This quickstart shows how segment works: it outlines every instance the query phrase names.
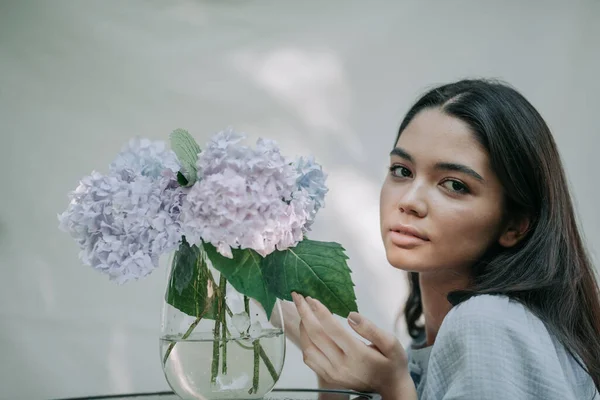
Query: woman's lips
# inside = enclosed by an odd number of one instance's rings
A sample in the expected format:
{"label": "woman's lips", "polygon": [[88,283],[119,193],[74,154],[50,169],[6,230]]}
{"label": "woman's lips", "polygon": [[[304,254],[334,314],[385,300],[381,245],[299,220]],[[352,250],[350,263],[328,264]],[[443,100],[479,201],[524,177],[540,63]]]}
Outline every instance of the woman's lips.
{"label": "woman's lips", "polygon": [[421,245],[429,240],[427,236],[420,232],[416,228],[409,226],[399,224],[392,227],[389,233],[391,242],[395,245],[399,247],[406,248],[412,248],[416,246]]}

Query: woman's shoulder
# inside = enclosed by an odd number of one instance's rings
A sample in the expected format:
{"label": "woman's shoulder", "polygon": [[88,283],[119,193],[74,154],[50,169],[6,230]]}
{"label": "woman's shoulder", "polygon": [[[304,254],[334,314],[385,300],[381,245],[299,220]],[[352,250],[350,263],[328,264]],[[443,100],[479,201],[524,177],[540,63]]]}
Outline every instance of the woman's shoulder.
{"label": "woman's shoulder", "polygon": [[[534,387],[544,387],[545,398],[578,398],[583,394],[592,399],[595,389],[590,378],[539,318],[523,304],[506,296],[498,295],[479,295],[471,298],[457,305],[448,313],[441,326],[432,349],[429,362],[429,384],[445,393],[452,385],[457,390],[463,390],[465,385],[470,385],[483,393],[506,390],[507,382],[511,382],[514,398],[531,398],[525,395]],[[478,398],[497,398],[482,396]]]}
{"label": "woman's shoulder", "polygon": [[543,322],[525,306],[517,301],[503,295],[478,295],[462,302],[452,308],[441,325],[432,350],[432,355],[442,353],[450,355],[449,351],[455,350],[463,354],[467,353],[482,358],[498,356],[498,352],[518,360],[523,357],[529,357],[544,358],[557,350],[555,341]]}
{"label": "woman's shoulder", "polygon": [[512,352],[515,358],[530,357],[537,357],[541,362],[542,358],[553,356],[558,351],[562,353],[565,349],[561,346],[542,320],[523,304],[505,295],[477,295],[453,307],[444,320],[437,335],[436,342],[446,343],[450,342],[475,352],[492,355],[491,347],[499,350],[508,356]]}
{"label": "woman's shoulder", "polygon": [[470,326],[477,326],[476,332],[482,332],[491,329],[504,331],[508,330],[517,332],[542,334],[549,335],[543,321],[524,305],[516,300],[504,295],[478,295],[470,298],[452,308],[444,320],[440,332],[445,331],[452,331],[456,329],[464,330]]}

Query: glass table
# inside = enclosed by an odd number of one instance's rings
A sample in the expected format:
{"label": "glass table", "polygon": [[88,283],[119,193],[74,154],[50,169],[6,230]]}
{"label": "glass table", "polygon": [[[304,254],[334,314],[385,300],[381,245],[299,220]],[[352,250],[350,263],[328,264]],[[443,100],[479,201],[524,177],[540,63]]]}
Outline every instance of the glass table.
{"label": "glass table", "polygon": [[[265,400],[317,400],[319,395],[326,393],[348,394],[351,400],[381,400],[380,395],[369,393],[362,393],[350,391],[336,390],[300,389],[287,389],[279,388],[272,391],[263,398]],[[146,400],[182,400],[172,392],[166,391],[164,392],[136,393],[116,395],[103,395],[82,397],[58,399],[54,400]]]}

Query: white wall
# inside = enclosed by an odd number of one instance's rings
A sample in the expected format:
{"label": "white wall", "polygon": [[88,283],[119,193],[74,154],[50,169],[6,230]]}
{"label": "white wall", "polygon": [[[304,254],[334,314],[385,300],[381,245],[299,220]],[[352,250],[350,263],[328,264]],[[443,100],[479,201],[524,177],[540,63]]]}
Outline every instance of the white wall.
{"label": "white wall", "polygon": [[[0,399],[36,399],[93,394],[168,389],[160,368],[157,339],[160,309],[166,274],[164,267],[146,280],[120,287],[78,261],[76,244],[57,228],[56,215],[67,206],[67,193],[92,169],[104,170],[129,136],[140,135],[160,139],[179,126],[189,129],[200,141],[229,124],[252,135],[276,138],[288,154],[314,153],[330,173],[330,195],[314,231],[314,238],[341,241],[349,251],[361,311],[388,330],[406,292],[403,276],[386,264],[378,232],[378,189],[385,171],[386,155],[403,113],[420,92],[429,86],[467,76],[494,76],[513,83],[538,107],[555,132],[573,188],[588,243],[597,256],[600,234],[598,168],[600,88],[600,2],[596,1],[386,1],[141,1],[0,0],[0,364]],[[295,348],[290,348],[280,386],[312,386],[316,382]]]}

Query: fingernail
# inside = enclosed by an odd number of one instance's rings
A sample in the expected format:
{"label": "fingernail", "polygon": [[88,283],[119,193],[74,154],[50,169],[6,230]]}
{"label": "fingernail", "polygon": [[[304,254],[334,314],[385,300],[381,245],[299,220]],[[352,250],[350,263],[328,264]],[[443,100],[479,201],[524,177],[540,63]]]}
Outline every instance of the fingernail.
{"label": "fingernail", "polygon": [[298,294],[296,292],[292,292],[292,298],[295,304],[298,304]]}
{"label": "fingernail", "polygon": [[317,304],[315,300],[310,297],[306,297],[306,299],[312,310],[315,311],[317,310]]}
{"label": "fingernail", "polygon": [[348,317],[348,319],[349,323],[356,326],[357,325],[361,322],[361,318],[359,314],[354,312],[351,312]]}

